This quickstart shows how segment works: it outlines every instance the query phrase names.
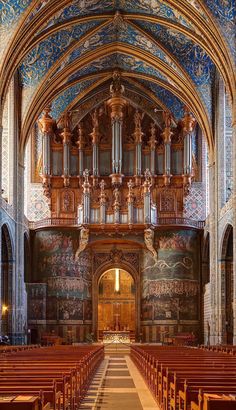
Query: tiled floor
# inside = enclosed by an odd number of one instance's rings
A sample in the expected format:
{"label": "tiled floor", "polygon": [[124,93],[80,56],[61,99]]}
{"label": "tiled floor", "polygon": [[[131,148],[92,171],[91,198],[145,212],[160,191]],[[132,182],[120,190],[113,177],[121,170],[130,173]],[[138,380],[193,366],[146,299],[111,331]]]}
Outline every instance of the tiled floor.
{"label": "tiled floor", "polygon": [[80,407],[81,410],[158,410],[159,408],[144,381],[144,380],[136,367],[133,363],[128,355],[124,356],[119,356],[111,355],[106,357],[96,373],[93,379],[86,396]]}

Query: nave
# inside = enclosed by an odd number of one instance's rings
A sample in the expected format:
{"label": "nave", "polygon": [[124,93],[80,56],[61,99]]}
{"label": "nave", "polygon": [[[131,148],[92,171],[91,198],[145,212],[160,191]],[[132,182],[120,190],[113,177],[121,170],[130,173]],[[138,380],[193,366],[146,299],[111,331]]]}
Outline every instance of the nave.
{"label": "nave", "polygon": [[116,410],[120,409],[127,410],[131,409],[140,410],[157,410],[157,405],[141,375],[137,368],[128,355],[118,354],[106,355],[104,360],[101,364],[94,376],[94,377],[85,397],[82,402],[79,408],[81,410],[107,410],[111,409]]}
{"label": "nave", "polygon": [[236,410],[236,348],[228,346],[202,346],[196,347],[138,344],[129,345],[124,354],[124,344],[118,343],[106,347],[102,344],[84,344],[73,346],[49,346],[43,347],[31,345],[27,347],[17,346],[0,347],[0,410],[116,410],[121,408],[125,410],[133,409],[138,410]]}

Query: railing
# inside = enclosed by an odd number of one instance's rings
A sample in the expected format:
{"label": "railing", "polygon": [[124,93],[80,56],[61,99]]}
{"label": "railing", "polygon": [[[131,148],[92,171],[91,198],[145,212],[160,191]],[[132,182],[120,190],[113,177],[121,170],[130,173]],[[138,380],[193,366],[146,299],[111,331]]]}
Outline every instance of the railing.
{"label": "railing", "polygon": [[[29,229],[35,230],[50,227],[79,227],[82,225],[78,222],[78,218],[49,218],[34,222],[29,222]],[[205,222],[203,221],[198,221],[187,218],[179,217],[178,218],[172,217],[168,217],[164,218],[158,218],[156,224],[149,224],[154,227],[165,226],[180,226],[194,228],[199,229],[203,229]],[[132,227],[126,223],[120,223],[120,227],[125,226],[130,229]],[[91,222],[91,225],[99,227],[101,223],[95,223]],[[136,225],[140,227],[141,223],[135,224],[131,224],[134,230]],[[109,225],[108,224],[104,224],[103,227],[104,228]],[[144,229],[147,227],[143,224]]]}
{"label": "railing", "polygon": [[168,217],[166,218],[159,218],[158,217],[156,226],[169,225],[178,225],[192,227],[199,229],[203,229],[205,225],[205,221],[198,221],[187,218],[181,217]]}

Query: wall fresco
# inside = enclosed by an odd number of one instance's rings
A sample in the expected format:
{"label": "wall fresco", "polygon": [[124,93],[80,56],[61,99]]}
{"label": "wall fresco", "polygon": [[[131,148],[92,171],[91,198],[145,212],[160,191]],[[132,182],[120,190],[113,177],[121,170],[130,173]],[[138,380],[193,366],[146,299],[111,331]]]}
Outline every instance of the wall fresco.
{"label": "wall fresco", "polygon": [[[182,326],[178,326],[178,332],[183,331],[184,325],[190,323],[189,329],[191,329],[191,321],[199,321],[199,280],[200,276],[199,267],[199,236],[197,232],[190,230],[174,230],[170,231],[157,231],[155,237],[155,248],[157,252],[156,261],[150,252],[145,251],[143,255],[142,278],[142,314],[141,321],[176,321],[177,324]],[[196,322],[192,329],[196,332]]]}
{"label": "wall fresco", "polygon": [[[29,284],[28,298],[29,314],[29,318],[35,325],[35,320],[42,319],[50,321],[51,325],[69,325],[73,321],[80,321],[73,326],[83,325],[84,320],[91,321],[92,317],[92,295],[91,282],[92,278],[91,273],[91,259],[90,251],[83,251],[78,258],[74,257],[79,245],[79,233],[76,231],[57,231],[49,230],[35,233],[34,246],[34,277],[33,279],[35,283]],[[42,286],[43,294],[39,292]],[[40,313],[41,308],[44,313]],[[66,333],[66,330],[62,333]]]}

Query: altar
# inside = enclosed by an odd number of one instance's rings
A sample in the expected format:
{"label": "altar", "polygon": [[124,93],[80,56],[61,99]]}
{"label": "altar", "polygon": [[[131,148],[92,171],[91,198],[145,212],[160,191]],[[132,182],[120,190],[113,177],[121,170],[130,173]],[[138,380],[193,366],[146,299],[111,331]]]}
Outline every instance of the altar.
{"label": "altar", "polygon": [[103,331],[103,342],[106,343],[130,343],[130,331]]}

